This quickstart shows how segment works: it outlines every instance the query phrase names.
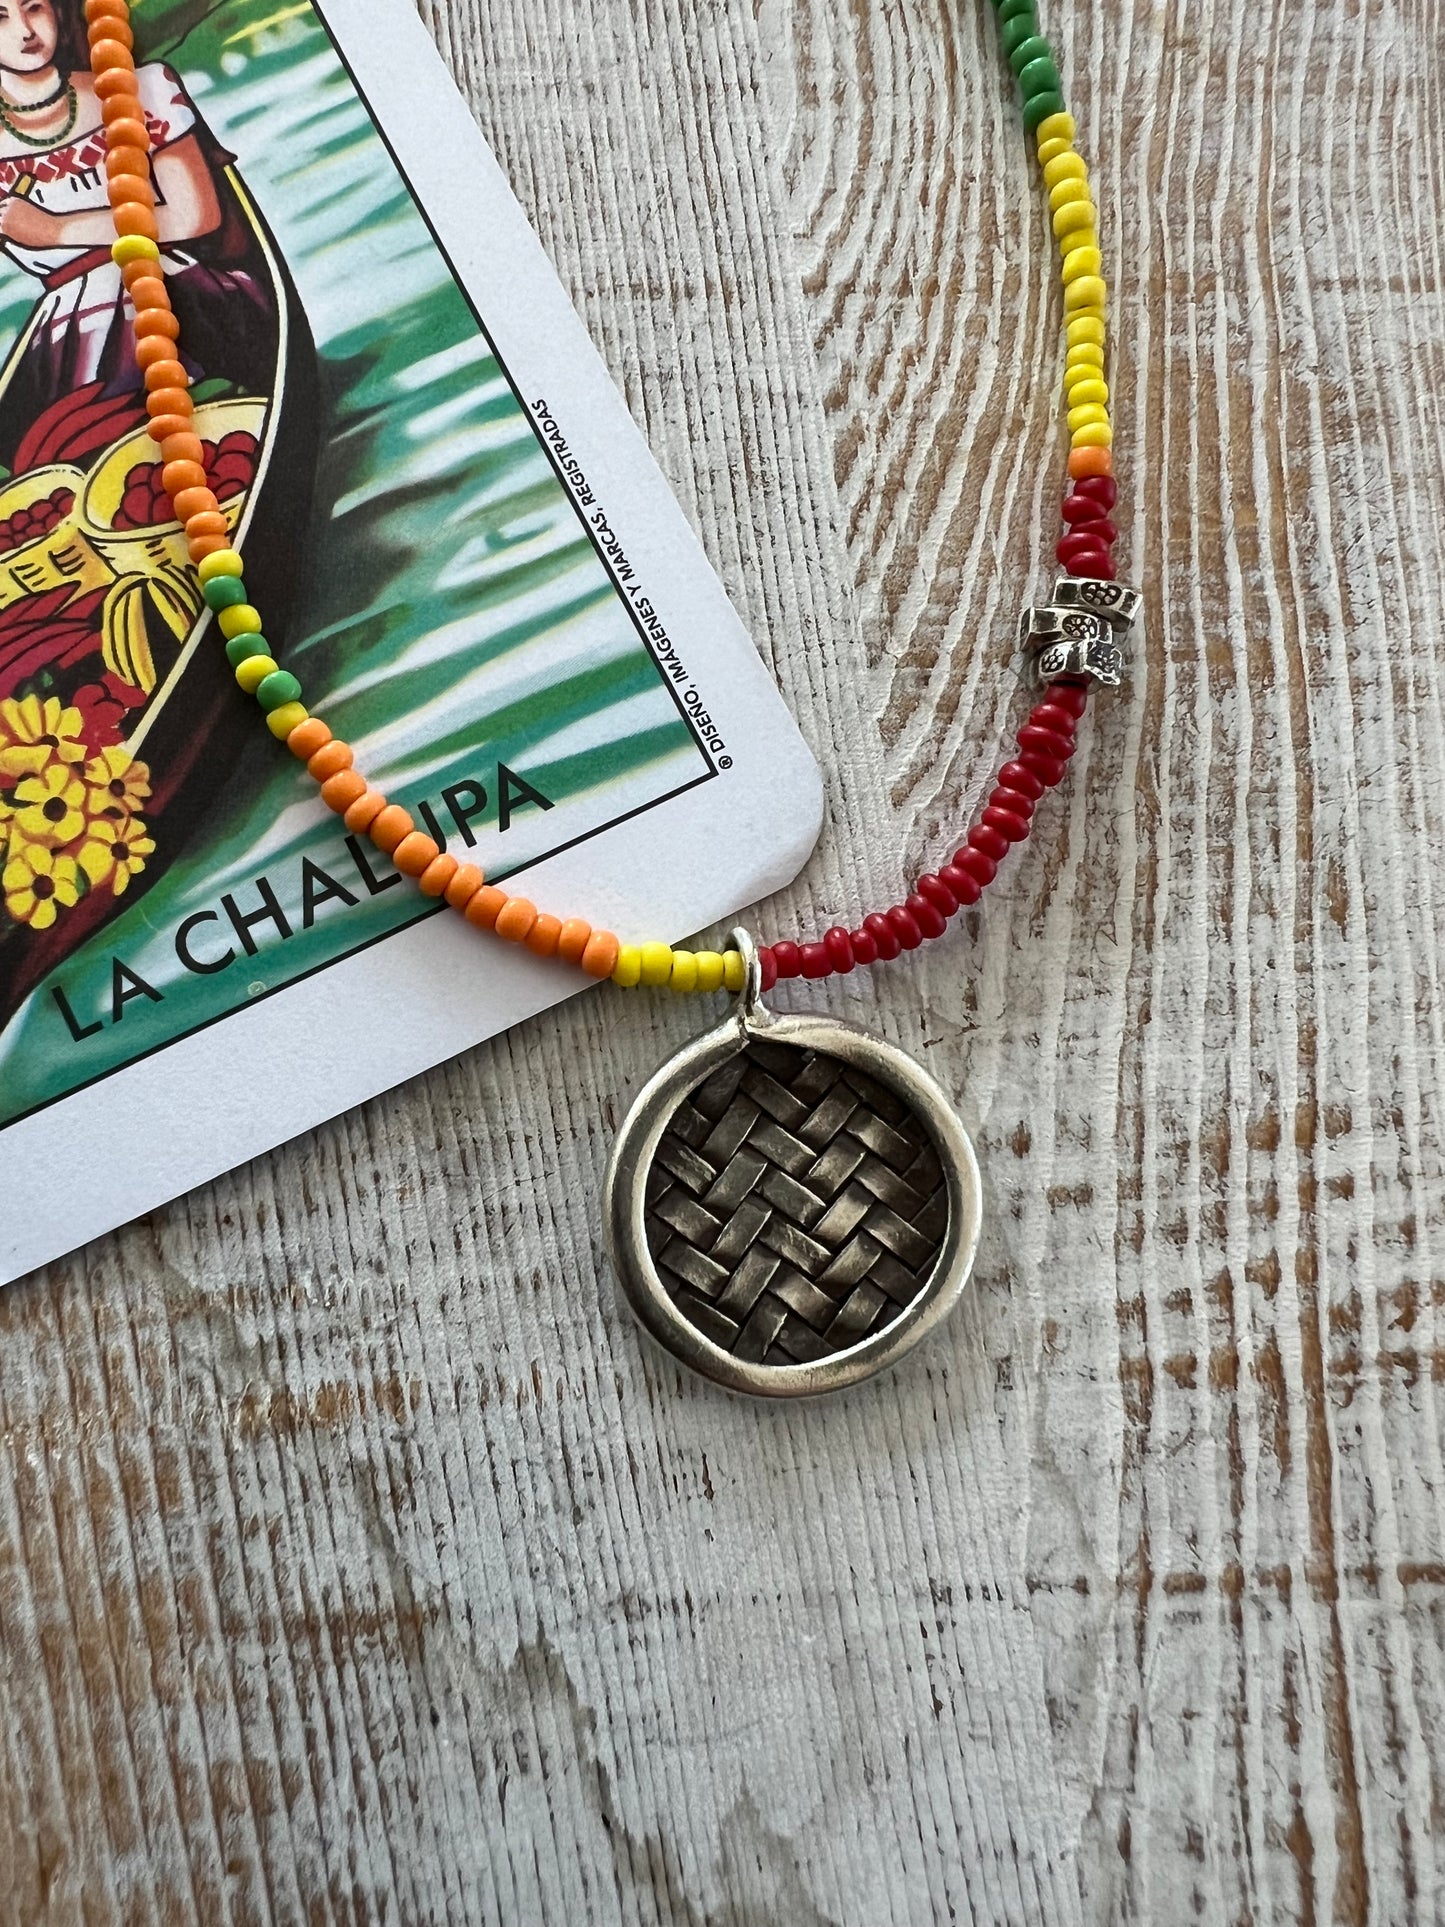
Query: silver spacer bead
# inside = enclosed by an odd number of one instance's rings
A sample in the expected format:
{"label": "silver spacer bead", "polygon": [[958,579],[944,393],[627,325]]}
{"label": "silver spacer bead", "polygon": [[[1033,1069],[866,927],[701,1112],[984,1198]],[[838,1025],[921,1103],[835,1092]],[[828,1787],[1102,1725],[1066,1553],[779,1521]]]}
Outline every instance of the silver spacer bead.
{"label": "silver spacer bead", "polygon": [[1125,584],[1098,579],[1063,576],[1056,580],[1052,602],[1058,607],[1088,611],[1099,615],[1117,631],[1127,630],[1134,625],[1142,605],[1141,592]]}
{"label": "silver spacer bead", "polygon": [[1123,680],[1124,652],[1113,628],[1104,616],[1082,608],[1051,605],[1025,607],[1020,619],[1020,644],[1031,659],[1036,681],[1042,686],[1062,676],[1081,676],[1107,687],[1118,687]]}

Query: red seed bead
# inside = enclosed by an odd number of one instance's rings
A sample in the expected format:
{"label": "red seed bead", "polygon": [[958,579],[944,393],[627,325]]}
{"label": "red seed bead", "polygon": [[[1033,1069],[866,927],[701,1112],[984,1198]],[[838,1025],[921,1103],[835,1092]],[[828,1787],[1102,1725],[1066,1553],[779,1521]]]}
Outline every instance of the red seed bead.
{"label": "red seed bead", "polygon": [[825,942],[804,943],[800,948],[800,973],[803,978],[813,980],[825,978],[831,974],[831,964]]}
{"label": "red seed bead", "polygon": [[878,948],[874,936],[867,929],[861,929],[850,934],[849,938],[856,964],[869,968],[878,961]]}
{"label": "red seed bead", "polygon": [[1021,761],[1011,761],[1004,765],[999,774],[999,783],[1035,802],[1044,792],[1045,787],[1039,780]]}
{"label": "red seed bead", "polygon": [[1027,765],[1036,775],[1045,788],[1057,787],[1066,772],[1067,762],[1032,750],[1026,750],[1023,759]]}
{"label": "red seed bead", "polygon": [[902,947],[908,950],[916,949],[923,942],[923,931],[909,908],[905,906],[893,906],[886,914],[886,919]]}
{"label": "red seed bead", "polygon": [[1006,844],[1020,843],[1028,838],[1030,826],[1028,820],[1009,811],[991,806],[982,811],[981,827],[990,829],[1003,838]]}
{"label": "red seed bead", "polygon": [[1056,546],[1056,555],[1061,565],[1072,571],[1079,569],[1098,553],[1107,553],[1107,545],[1103,533],[1095,533],[1113,525],[1101,523],[1088,525],[1062,538]]}
{"label": "red seed bead", "polygon": [[972,877],[981,890],[989,885],[997,874],[997,862],[973,844],[967,844],[956,853],[953,860],[953,866]]}
{"label": "red seed bead", "polygon": [[1007,813],[1020,819],[1027,824],[1033,815],[1034,804],[1031,796],[1000,782],[989,796],[987,807]]}
{"label": "red seed bead", "polygon": [[1061,504],[1061,513],[1065,521],[1072,524],[1084,523],[1096,519],[1101,511],[1099,503],[1075,490]]}
{"label": "red seed bead", "polygon": [[1072,734],[1066,737],[1054,731],[1031,722],[1024,725],[1018,732],[1017,741],[1026,756],[1036,754],[1051,761],[1066,762],[1073,752],[1074,744]]}
{"label": "red seed bead", "polygon": [[1106,513],[1113,508],[1118,498],[1118,487],[1113,477],[1108,475],[1082,477],[1073,482],[1071,493],[1075,497],[1079,497],[1096,502]]}
{"label": "red seed bead", "polygon": [[1112,557],[1106,549],[1101,547],[1079,557],[1068,567],[1068,574],[1081,579],[1116,580],[1117,568]]}
{"label": "red seed bead", "polygon": [[939,878],[955,896],[960,907],[971,906],[979,900],[982,887],[978,879],[954,863],[950,863],[940,871]]}
{"label": "red seed bead", "polygon": [[876,945],[878,960],[891,961],[897,957],[903,947],[887,916],[880,913],[872,913],[864,919],[864,931],[870,935]]}
{"label": "red seed bead", "polygon": [[946,918],[952,916],[958,908],[958,898],[938,876],[930,873],[919,877],[915,886],[917,894],[928,902]]}
{"label": "red seed bead", "polygon": [[837,974],[848,974],[855,966],[854,946],[848,932],[842,926],[836,926],[827,931],[823,941],[828,953],[831,971]]}
{"label": "red seed bead", "polygon": [[968,840],[971,846],[985,854],[997,864],[1006,855],[1009,848],[1009,839],[988,823],[980,823],[970,828]]}
{"label": "red seed bead", "polygon": [[1067,682],[1054,682],[1049,685],[1048,696],[1049,702],[1065,709],[1076,722],[1085,714],[1088,702],[1088,690],[1086,685]]}
{"label": "red seed bead", "polygon": [[777,968],[772,948],[768,946],[761,946],[758,951],[761,989],[764,993],[774,987],[777,980]]}
{"label": "red seed bead", "polygon": [[938,907],[916,890],[907,898],[905,908],[925,940],[933,940],[944,935],[947,925],[947,917]]}
{"label": "red seed bead", "polygon": [[801,973],[802,961],[799,946],[793,941],[782,941],[771,946],[773,956],[779,978],[786,979],[797,977]]}
{"label": "red seed bead", "polygon": [[1055,732],[1066,738],[1072,739],[1078,718],[1061,705],[1054,702],[1051,696],[1037,705],[1032,712],[1029,720],[1033,726]]}

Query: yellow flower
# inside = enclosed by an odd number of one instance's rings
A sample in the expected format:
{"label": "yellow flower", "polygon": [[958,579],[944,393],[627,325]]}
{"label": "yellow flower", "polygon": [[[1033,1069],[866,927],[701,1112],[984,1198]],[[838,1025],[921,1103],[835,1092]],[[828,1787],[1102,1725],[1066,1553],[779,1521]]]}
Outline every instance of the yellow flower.
{"label": "yellow flower", "polygon": [[70,843],[85,830],[85,788],[78,772],[65,762],[55,762],[17,784],[15,791],[15,831],[29,842],[54,848]]}
{"label": "yellow flower", "polygon": [[47,929],[56,919],[57,909],[72,907],[80,894],[80,879],[74,857],[12,838],[9,857],[0,876],[6,908],[12,917],[39,930]]}
{"label": "yellow flower", "polygon": [[114,895],[123,894],[133,876],[140,872],[156,848],[154,841],[146,832],[144,821],[137,814],[118,818],[102,817],[91,822],[87,839],[78,851],[77,861],[92,885],[97,886],[110,879]]}
{"label": "yellow flower", "polygon": [[83,725],[79,709],[63,706],[59,698],[31,696],[0,702],[0,785],[17,781],[20,777],[39,773],[53,758],[67,764],[82,761],[88,752],[81,736]]}
{"label": "yellow flower", "polygon": [[86,810],[91,817],[119,818],[134,813],[151,794],[148,765],[133,759],[123,747],[112,746],[103,749],[86,764],[84,774],[87,787]]}

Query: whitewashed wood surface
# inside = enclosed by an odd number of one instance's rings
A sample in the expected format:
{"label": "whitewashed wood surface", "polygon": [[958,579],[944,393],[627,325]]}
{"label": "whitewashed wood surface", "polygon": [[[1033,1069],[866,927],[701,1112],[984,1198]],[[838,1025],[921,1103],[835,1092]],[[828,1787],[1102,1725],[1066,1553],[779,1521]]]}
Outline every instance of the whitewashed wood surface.
{"label": "whitewashed wood surface", "polygon": [[[1048,7],[1098,184],[1114,281],[1125,570],[1149,588],[1148,642],[1128,694],[1097,709],[1070,783],[976,918],[927,959],[825,999],[923,1053],[976,1130],[992,1207],[971,1308],[916,1363],[831,1407],[757,1411],[683,1379],[640,1347],[601,1273],[594,1207],[610,1129],[642,1075],[698,1013],[598,991],[0,1295],[0,1922],[593,1922],[685,1927],[926,1927],[926,1923],[1428,1923],[1445,1919],[1445,1176],[1442,1172],[1445,394],[1445,7],[1437,0],[1155,0]],[[760,923],[857,912],[953,845],[1020,699],[1009,656],[1016,606],[1048,581],[1060,463],[1048,234],[983,0],[423,0],[423,12],[832,779],[833,818],[808,877]]]}

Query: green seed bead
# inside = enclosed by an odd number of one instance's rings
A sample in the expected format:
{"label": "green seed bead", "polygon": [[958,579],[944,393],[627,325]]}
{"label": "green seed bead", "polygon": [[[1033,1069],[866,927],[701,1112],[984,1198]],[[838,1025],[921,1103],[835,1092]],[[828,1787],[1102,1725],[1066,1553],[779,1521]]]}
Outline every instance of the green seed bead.
{"label": "green seed bead", "polygon": [[1057,69],[1050,54],[1032,60],[1018,72],[1018,79],[1025,101],[1041,93],[1061,94],[1061,80]]}
{"label": "green seed bead", "polygon": [[1000,27],[1013,20],[1025,18],[1030,22],[1030,31],[1037,31],[1035,4],[1035,0],[1002,0],[998,10]]}
{"label": "green seed bead", "polygon": [[1065,112],[1065,104],[1061,91],[1036,93],[1024,101],[1022,115],[1025,127],[1032,132],[1051,116]]}
{"label": "green seed bead", "polygon": [[266,656],[270,654],[270,646],[263,635],[244,633],[229,640],[225,646],[226,657],[233,668],[238,667],[240,663],[254,656]]}
{"label": "green seed bead", "polygon": [[243,603],[247,600],[247,592],[241,578],[229,575],[217,575],[204,584],[203,593],[207,605],[215,611]]}
{"label": "green seed bead", "polygon": [[278,670],[265,677],[257,687],[255,694],[263,709],[269,712],[285,704],[299,701],[302,686],[294,675],[284,670]]}
{"label": "green seed bead", "polygon": [[1052,50],[1047,40],[1036,33],[1017,40],[1011,47],[1008,43],[1008,34],[1004,38],[1004,43],[1013,71],[1017,75],[1031,62],[1040,58],[1052,60]]}

